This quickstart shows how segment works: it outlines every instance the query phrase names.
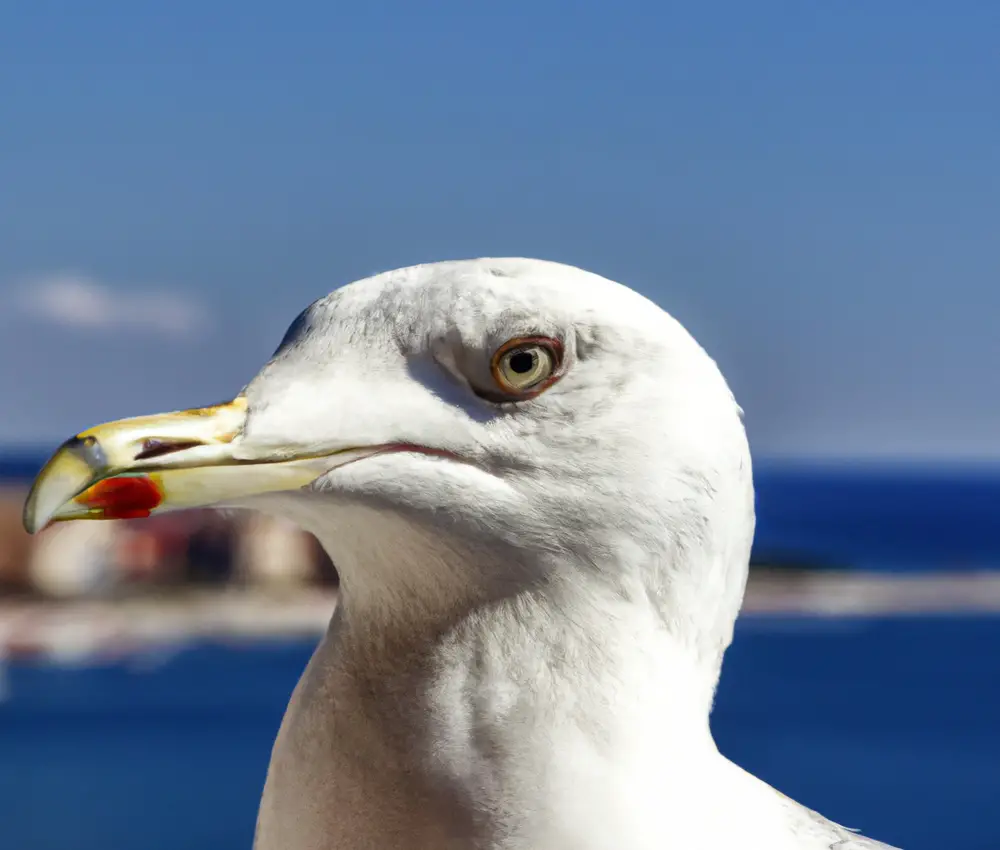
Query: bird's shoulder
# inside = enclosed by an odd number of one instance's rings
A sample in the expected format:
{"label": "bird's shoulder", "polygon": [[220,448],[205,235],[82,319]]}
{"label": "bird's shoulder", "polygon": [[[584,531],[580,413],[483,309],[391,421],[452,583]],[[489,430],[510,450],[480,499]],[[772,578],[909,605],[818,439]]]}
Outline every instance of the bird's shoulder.
{"label": "bird's shoulder", "polygon": [[788,815],[793,834],[801,841],[801,846],[810,850],[900,850],[900,848],[863,836],[854,830],[836,823],[777,792],[781,796]]}

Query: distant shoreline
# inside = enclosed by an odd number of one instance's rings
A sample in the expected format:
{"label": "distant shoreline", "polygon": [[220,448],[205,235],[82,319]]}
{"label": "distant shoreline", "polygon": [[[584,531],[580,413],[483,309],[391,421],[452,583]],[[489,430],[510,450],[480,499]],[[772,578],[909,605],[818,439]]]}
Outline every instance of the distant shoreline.
{"label": "distant shoreline", "polygon": [[[803,458],[799,459],[762,459],[756,463],[757,527],[754,545],[754,562],[775,565],[808,566],[818,570],[835,569],[901,574],[1000,568],[1000,522],[996,521],[1000,502],[1000,460],[948,462],[940,460],[864,459]],[[45,456],[26,448],[0,452],[0,498],[20,500]]]}
{"label": "distant shoreline", "polygon": [[[230,642],[291,639],[319,640],[336,605],[336,591],[310,588],[267,592],[243,587],[223,590],[189,590],[155,597],[137,596],[106,600],[59,602],[7,599],[0,601],[0,657],[72,662],[132,655],[202,641]],[[945,615],[1000,615],[1000,573],[937,574],[905,577],[849,573],[827,573],[756,570],[752,575],[741,620],[790,616],[823,620]]]}

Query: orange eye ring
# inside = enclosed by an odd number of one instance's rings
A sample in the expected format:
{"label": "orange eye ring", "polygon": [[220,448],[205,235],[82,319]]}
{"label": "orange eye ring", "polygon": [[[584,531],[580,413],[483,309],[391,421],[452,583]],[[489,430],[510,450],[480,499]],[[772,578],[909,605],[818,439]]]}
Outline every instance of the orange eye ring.
{"label": "orange eye ring", "polygon": [[491,373],[499,389],[506,395],[521,398],[531,398],[538,395],[559,379],[563,356],[563,346],[558,340],[540,336],[513,338],[499,347],[491,359]]}

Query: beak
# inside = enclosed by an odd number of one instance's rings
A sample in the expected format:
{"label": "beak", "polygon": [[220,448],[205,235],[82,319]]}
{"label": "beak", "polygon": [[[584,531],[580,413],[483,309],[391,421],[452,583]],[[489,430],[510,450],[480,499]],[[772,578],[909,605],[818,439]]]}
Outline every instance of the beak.
{"label": "beak", "polygon": [[153,512],[221,504],[263,493],[298,489],[311,483],[331,467],[329,455],[299,454],[275,446],[253,453],[244,444],[237,449],[247,413],[247,400],[242,396],[229,403],[211,407],[122,420],[98,426],[69,439],[53,455],[36,478],[25,505],[23,519],[26,530],[33,534],[54,521],[81,519],[124,519],[150,516]]}

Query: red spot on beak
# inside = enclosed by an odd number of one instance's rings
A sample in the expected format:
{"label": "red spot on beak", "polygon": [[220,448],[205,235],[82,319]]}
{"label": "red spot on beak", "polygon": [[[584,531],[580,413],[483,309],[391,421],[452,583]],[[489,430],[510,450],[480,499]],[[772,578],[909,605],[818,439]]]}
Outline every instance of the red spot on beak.
{"label": "red spot on beak", "polygon": [[129,519],[149,517],[152,511],[162,503],[163,495],[156,482],[146,476],[130,476],[118,478],[109,478],[98,482],[76,497],[75,501],[89,508],[100,510],[104,519]]}

